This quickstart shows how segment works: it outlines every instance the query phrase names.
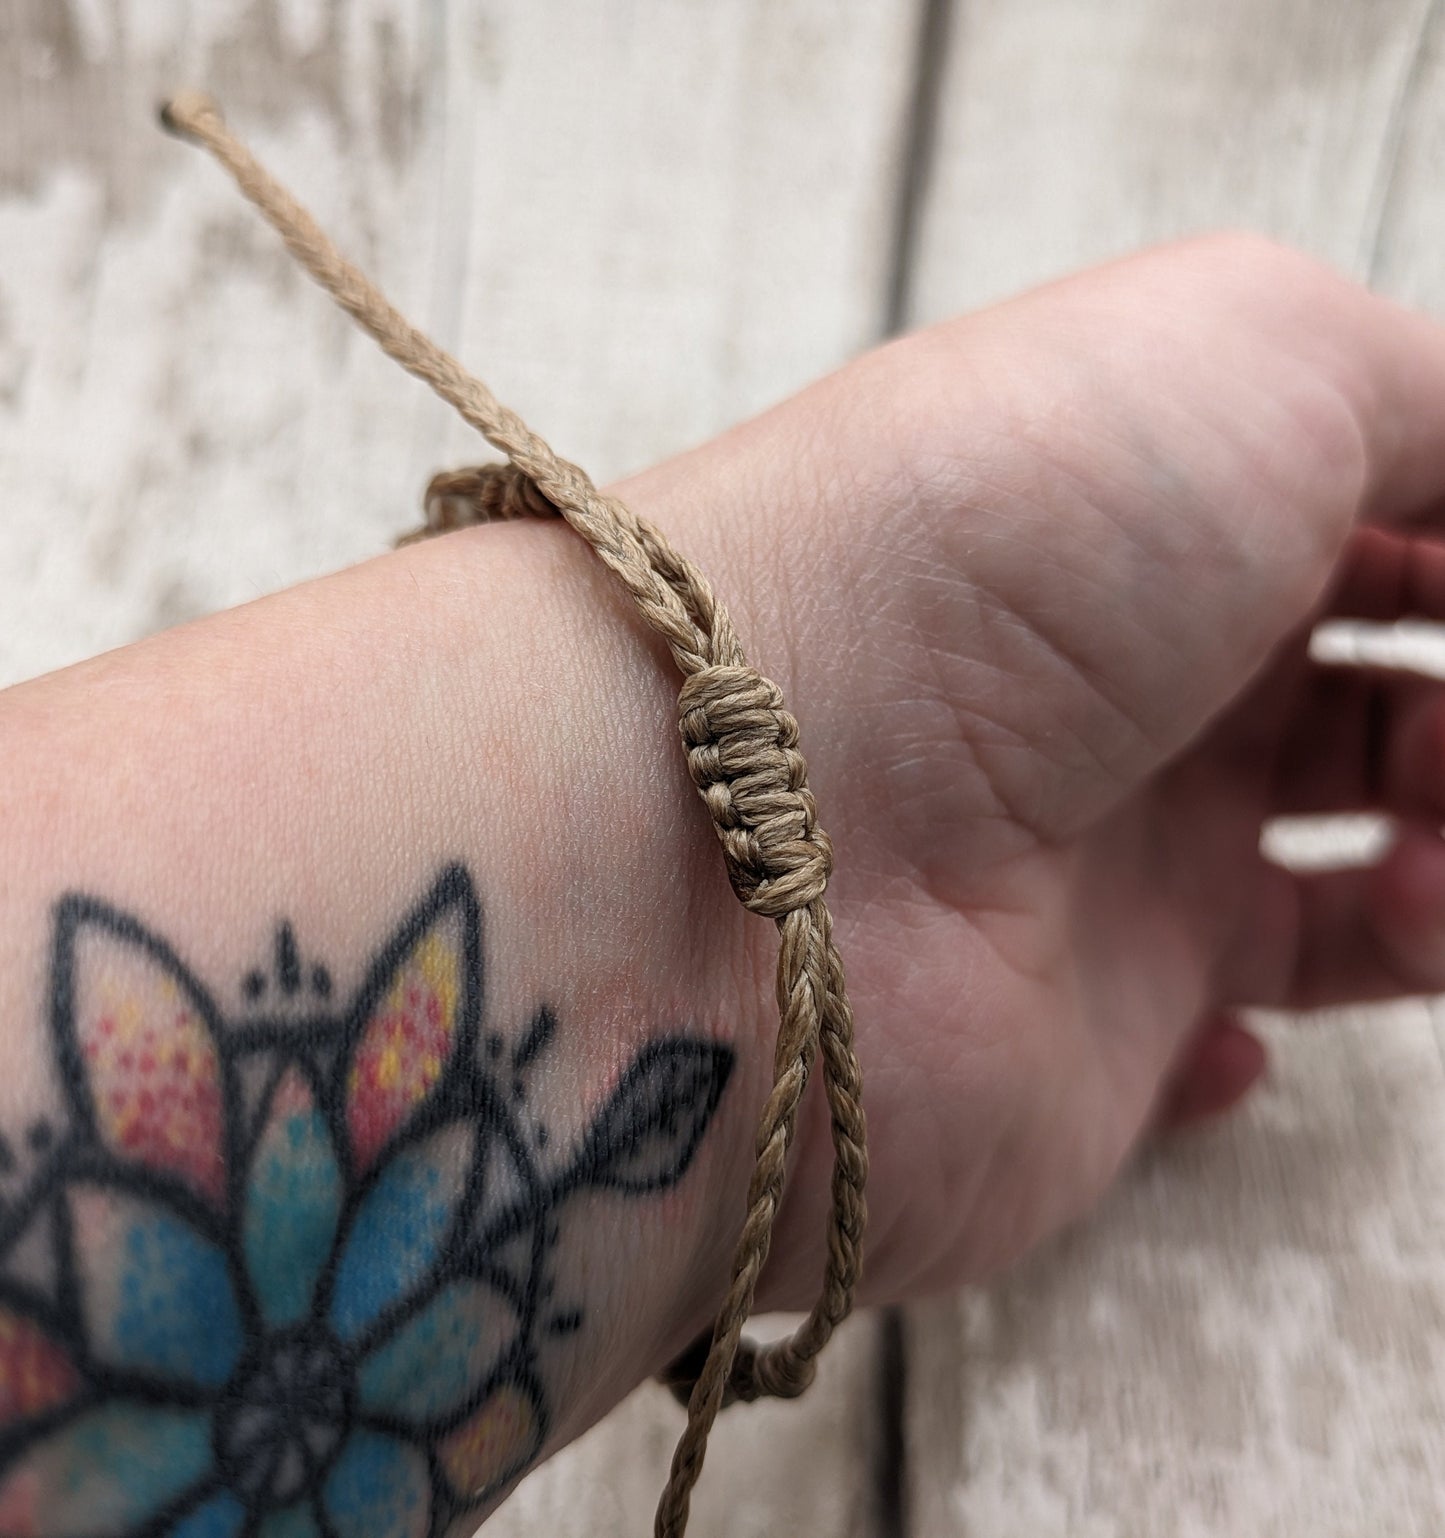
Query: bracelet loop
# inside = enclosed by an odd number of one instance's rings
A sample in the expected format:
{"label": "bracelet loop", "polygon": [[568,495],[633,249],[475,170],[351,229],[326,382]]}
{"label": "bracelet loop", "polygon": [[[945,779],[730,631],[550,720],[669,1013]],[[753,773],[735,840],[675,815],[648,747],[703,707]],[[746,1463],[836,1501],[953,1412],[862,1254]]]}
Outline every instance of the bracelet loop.
{"label": "bracelet loop", "polygon": [[[283,239],[292,255],[393,359],[447,401],[510,462],[434,476],[426,495],[426,525],[401,543],[487,519],[561,515],[629,591],[643,619],[665,640],[683,677],[678,708],[689,769],[720,837],[732,886],[745,907],[776,922],[780,938],[776,991],[780,1018],[772,1087],[762,1112],[744,1225],[735,1249],[731,1279],[709,1341],[692,1349],[670,1375],[674,1388],[688,1382],[688,1417],[655,1518],[656,1538],[682,1538],[712,1423],[725,1401],[800,1395],[815,1375],[815,1359],[851,1307],[861,1263],[867,1154],[852,1018],[824,894],[832,865],[832,845],[818,824],[796,726],[777,686],[752,667],[707,580],[657,529],[596,487],[582,469],[562,459],[481,383],[404,318],[228,130],[210,98],[186,92],[162,110],[165,127],[206,147]],[[768,1252],[802,1095],[820,1051],[835,1154],[824,1278],[820,1297],[796,1334],[758,1347],[740,1338]]]}

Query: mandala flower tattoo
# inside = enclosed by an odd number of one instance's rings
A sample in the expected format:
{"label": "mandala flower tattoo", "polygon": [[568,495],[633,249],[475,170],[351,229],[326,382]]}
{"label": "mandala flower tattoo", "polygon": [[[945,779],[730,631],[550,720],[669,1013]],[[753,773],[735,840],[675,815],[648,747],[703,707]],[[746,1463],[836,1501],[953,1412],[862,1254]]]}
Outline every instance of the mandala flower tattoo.
{"label": "mandala flower tattoo", "polygon": [[631,1197],[664,1190],[684,1175],[721,1097],[733,1062],[728,1047],[688,1036],[662,1037],[641,1050],[573,1146],[557,1152],[525,1110],[526,1076],[552,1045],[557,1022],[540,1008],[514,1045],[482,1032],[481,911],[466,871],[451,867],[385,944],[352,1001],[335,1009],[329,971],[303,964],[290,924],[279,928],[272,976],[248,974],[241,1014],[230,1020],[170,946],[131,917],[90,898],[68,897],[58,905],[52,963],[52,1036],[69,1112],[64,1127],[34,1129],[37,1168],[0,1212],[0,1535],[34,1538],[437,1538],[456,1517],[495,1497],[539,1454],[549,1428],[544,1355],[586,1324],[581,1307],[557,1305],[552,1266],[566,1200],[593,1189]]}

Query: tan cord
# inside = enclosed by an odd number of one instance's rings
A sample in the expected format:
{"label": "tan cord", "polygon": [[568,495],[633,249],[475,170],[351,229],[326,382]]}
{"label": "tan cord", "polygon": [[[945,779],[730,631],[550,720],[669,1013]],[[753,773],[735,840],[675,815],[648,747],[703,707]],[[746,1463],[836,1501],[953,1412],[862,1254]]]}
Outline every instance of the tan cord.
{"label": "tan cord", "polygon": [[[486,518],[560,514],[623,582],[646,623],[664,638],[681,673],[680,726],[691,774],[714,822],[735,892],[746,908],[775,921],[781,937],[776,989],[780,1018],[774,1082],[759,1124],[755,1165],[729,1287],[690,1391],[687,1417],[654,1522],[656,1538],[681,1538],[712,1425],[725,1399],[799,1395],[812,1380],[816,1357],[851,1307],[860,1267],[867,1155],[851,1014],[824,893],[833,862],[830,841],[818,825],[796,727],[777,687],[748,662],[725,610],[700,572],[650,524],[598,489],[580,468],[562,459],[454,359],[412,326],[336,248],[312,218],[227,129],[215,104],[202,94],[184,93],[162,110],[165,127],[206,147],[280,235],[293,256],[392,358],[428,385],[510,461],[435,477],[428,490],[425,536]],[[819,1300],[793,1337],[763,1346],[740,1340],[769,1247],[800,1102],[820,1049],[835,1154],[824,1283]]]}

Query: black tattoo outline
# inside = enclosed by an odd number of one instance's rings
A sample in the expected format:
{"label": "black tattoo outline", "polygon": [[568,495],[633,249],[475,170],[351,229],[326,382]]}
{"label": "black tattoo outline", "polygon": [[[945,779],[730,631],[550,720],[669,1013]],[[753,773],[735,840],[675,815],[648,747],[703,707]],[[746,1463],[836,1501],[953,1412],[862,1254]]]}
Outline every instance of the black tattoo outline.
{"label": "black tattoo outline", "polygon": [[[649,1040],[634,1057],[571,1152],[543,1162],[549,1131],[521,1114],[526,1073],[554,1047],[559,1025],[550,1005],[538,1006],[506,1058],[500,1033],[482,1034],[484,977],[481,908],[468,871],[451,864],[383,944],[350,1002],[333,1011],[331,971],[302,957],[289,919],[275,929],[275,989],[259,970],[245,973],[239,993],[253,1006],[279,993],[279,1009],[230,1021],[173,947],[133,916],[91,896],[68,894],[56,906],[51,959],[50,1030],[70,1121],[27,1139],[39,1161],[18,1195],[0,1204],[0,1307],[64,1351],[79,1384],[64,1402],[0,1425],[0,1498],[29,1453],[89,1410],[115,1400],[211,1414],[214,1470],[114,1538],[159,1538],[225,1491],[246,1513],[237,1538],[250,1538],[266,1514],[295,1503],[308,1508],[321,1538],[341,1538],[323,1502],[324,1482],[344,1442],[360,1429],[402,1442],[424,1457],[431,1486],[426,1538],[438,1538],[456,1518],[499,1496],[537,1458],[553,1422],[539,1363],[548,1341],[572,1339],[585,1328],[586,1312],[574,1301],[553,1307],[552,1261],[563,1204],[590,1191],[635,1198],[662,1193],[684,1177],[720,1102],[734,1063],[731,1047],[683,1033]],[[76,1019],[78,942],[92,932],[134,949],[168,977],[216,1050],[225,1195],[212,1203],[183,1177],[113,1148],[100,1127]],[[240,1320],[243,1346],[225,1384],[213,1391],[150,1367],[120,1366],[97,1349],[82,1296],[69,1193],[81,1184],[162,1208],[222,1254]],[[342,1181],[335,1231],[303,1318],[282,1330],[267,1322],[243,1245],[247,1179],[280,1085],[295,1070],[328,1131]],[[460,925],[463,988],[449,1054],[437,1079],[360,1169],[347,1124],[347,1078],[369,1023],[420,943],[444,920]],[[468,1150],[459,1197],[427,1271],[343,1344],[329,1321],[344,1248],[365,1202],[399,1155],[446,1129],[460,1130]],[[357,1405],[359,1367],[452,1284],[482,1282],[510,1304],[517,1329],[464,1399],[440,1413],[408,1418]],[[481,1488],[460,1493],[448,1482],[437,1448],[502,1389],[531,1407],[531,1432],[517,1457]],[[50,1286],[17,1274],[12,1263],[22,1239],[48,1218]],[[491,1202],[488,1185],[506,1180],[511,1195]],[[0,1355],[0,1408],[5,1405],[5,1358]],[[302,1383],[288,1401],[276,1386]]]}

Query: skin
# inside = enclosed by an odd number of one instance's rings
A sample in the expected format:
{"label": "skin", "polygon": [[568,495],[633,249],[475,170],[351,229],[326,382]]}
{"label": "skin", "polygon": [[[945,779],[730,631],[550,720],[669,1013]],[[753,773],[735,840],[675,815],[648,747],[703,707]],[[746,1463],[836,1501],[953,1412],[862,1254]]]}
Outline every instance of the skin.
{"label": "skin", "polygon": [[[1445,333],[1293,253],[1231,235],[1151,252],[894,343],[730,434],[618,488],[711,574],[755,660],[780,683],[801,723],[823,821],[838,848],[831,898],[859,1028],[872,1150],[866,1302],[903,1301],[994,1272],[1091,1207],[1148,1128],[1227,1107],[1263,1072],[1263,1054],[1238,1011],[1388,998],[1445,987],[1445,851],[1438,834],[1445,699],[1433,681],[1328,668],[1309,660],[1308,634],[1323,617],[1445,616],[1445,553],[1433,532],[1445,479]],[[514,1035],[544,1000],[560,1022],[532,1103],[554,1112],[592,1103],[645,1043],[680,1025],[736,1049],[732,1081],[686,1178],[658,1201],[569,1208],[568,1233],[597,1320],[548,1366],[554,1449],[701,1328],[718,1299],[770,1054],[773,932],[736,907],[677,751],[669,664],[579,541],[555,524],[470,530],[182,630],[0,696],[0,1028],[11,1073],[0,1087],[0,1128],[21,1128],[56,1101],[40,1006],[50,905],[67,888],[95,892],[156,924],[204,978],[238,980],[284,912],[346,987],[393,916],[445,859],[472,870],[484,914],[489,1018]],[[818,1096],[811,1097],[760,1301],[806,1307],[816,1283],[830,1157]],[[1400,834],[1378,865],[1359,872],[1292,876],[1259,855],[1260,827],[1279,813],[1389,811]]]}

